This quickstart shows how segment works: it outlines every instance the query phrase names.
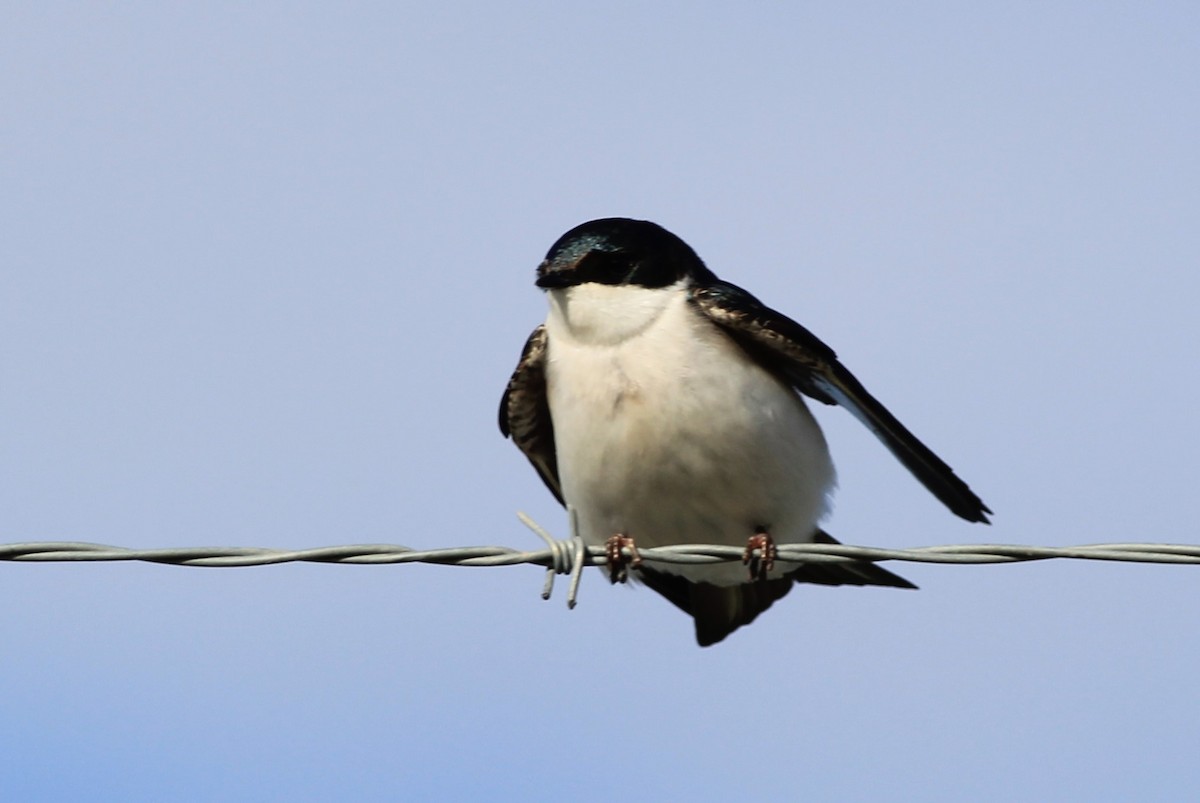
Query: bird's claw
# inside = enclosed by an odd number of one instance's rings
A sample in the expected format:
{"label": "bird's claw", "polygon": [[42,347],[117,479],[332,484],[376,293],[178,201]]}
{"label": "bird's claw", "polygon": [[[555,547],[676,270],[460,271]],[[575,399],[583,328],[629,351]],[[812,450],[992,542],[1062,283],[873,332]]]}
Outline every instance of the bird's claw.
{"label": "bird's claw", "polygon": [[759,528],[754,535],[749,538],[743,554],[742,562],[749,567],[750,581],[765,581],[773,568],[778,552],[772,537],[765,528]]}
{"label": "bird's claw", "polygon": [[[610,582],[615,584],[619,582],[623,583],[628,580],[628,567],[638,568],[642,563],[642,559],[638,551],[633,538],[619,533],[612,536],[605,542],[606,558]],[[622,552],[627,547],[630,553],[628,557]]]}

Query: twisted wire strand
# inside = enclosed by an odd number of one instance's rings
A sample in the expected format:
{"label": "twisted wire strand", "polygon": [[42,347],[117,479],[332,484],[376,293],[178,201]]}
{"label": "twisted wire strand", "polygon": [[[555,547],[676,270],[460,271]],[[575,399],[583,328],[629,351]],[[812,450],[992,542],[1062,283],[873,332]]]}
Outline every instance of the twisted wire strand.
{"label": "twisted wire strand", "polygon": [[[397,544],[357,544],[294,550],[247,547],[202,547],[135,549],[84,542],[29,542],[0,544],[0,560],[18,562],[138,561],[174,565],[209,567],[243,567],[295,562],[361,564],[419,563],[466,566],[495,566],[529,564],[548,567],[563,575],[570,572],[577,548],[569,541],[556,541],[551,548],[529,552],[495,545],[418,550]],[[1163,564],[1200,564],[1200,546],[1159,543],[1106,543],[1063,547],[987,544],[947,545],[894,549],[846,545],[804,544],[778,544],[778,561],[798,563],[868,561],[892,561],[945,564],[989,564],[1026,562],[1053,559],[1074,559]],[[678,545],[638,549],[645,561],[672,564],[707,564],[742,561],[743,548],[713,545]],[[602,565],[606,562],[603,547],[584,547],[585,564]]]}
{"label": "twisted wire strand", "polygon": [[[361,544],[290,550],[250,547],[203,547],[136,549],[84,542],[35,542],[0,544],[0,561],[29,562],[136,561],[197,567],[244,567],[296,562],[372,565],[410,563],[462,566],[499,566],[530,564],[548,568],[542,598],[549,599],[555,574],[571,574],[567,603],[574,608],[583,566],[606,564],[604,547],[586,546],[578,536],[558,541],[521,512],[518,518],[546,543],[546,549],[530,551],[494,546],[457,547],[423,550],[395,544]],[[994,564],[1066,559],[1162,564],[1200,564],[1200,545],[1157,543],[1104,543],[1061,547],[997,544],[943,545],[901,549],[890,549],[840,544],[778,544],[777,563],[833,563],[855,561],[893,561],[945,564]],[[742,561],[744,550],[739,547],[712,545],[680,545],[638,549],[643,561],[667,564],[708,564]]]}

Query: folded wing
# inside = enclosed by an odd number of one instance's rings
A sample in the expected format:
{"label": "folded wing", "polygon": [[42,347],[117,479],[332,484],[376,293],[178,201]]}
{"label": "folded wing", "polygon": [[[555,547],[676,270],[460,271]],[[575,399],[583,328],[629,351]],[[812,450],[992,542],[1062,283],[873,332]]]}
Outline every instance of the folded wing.
{"label": "folded wing", "polygon": [[547,347],[547,337],[544,326],[538,326],[528,338],[519,361],[502,397],[499,412],[499,426],[503,435],[511,438],[535,468],[547,487],[559,502],[565,505],[558,475],[554,430],[548,402],[545,374],[545,363]]}
{"label": "folded wing", "polygon": [[743,348],[799,391],[826,404],[836,404],[845,408],[867,427],[918,480],[953,512],[968,521],[986,523],[990,510],[954,471],[905,427],[839,362],[834,351],[801,325],[764,305],[746,291],[724,281],[693,288],[691,295],[692,304]]}

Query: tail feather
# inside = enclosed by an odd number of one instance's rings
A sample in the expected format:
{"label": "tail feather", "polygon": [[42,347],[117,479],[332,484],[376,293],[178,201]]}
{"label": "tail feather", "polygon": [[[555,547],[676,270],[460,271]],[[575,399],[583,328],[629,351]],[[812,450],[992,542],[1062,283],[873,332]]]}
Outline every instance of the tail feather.
{"label": "tail feather", "polygon": [[717,643],[739,627],[750,624],[757,616],[790,591],[794,581],[787,577],[779,579],[748,583],[737,586],[724,587],[703,583],[692,583],[690,589],[691,614],[694,618],[696,641],[703,647]]}
{"label": "tail feather", "polygon": [[[684,612],[693,617],[697,642],[703,647],[718,643],[735,630],[754,621],[756,617],[789,592],[794,583],[809,583],[829,585],[877,586],[916,589],[911,582],[866,560],[840,563],[815,563],[803,565],[781,578],[732,586],[723,586],[691,581],[684,577],[655,570],[643,565],[638,573],[647,586],[663,596]],[[840,543],[819,529],[814,538],[815,543],[835,544]]]}

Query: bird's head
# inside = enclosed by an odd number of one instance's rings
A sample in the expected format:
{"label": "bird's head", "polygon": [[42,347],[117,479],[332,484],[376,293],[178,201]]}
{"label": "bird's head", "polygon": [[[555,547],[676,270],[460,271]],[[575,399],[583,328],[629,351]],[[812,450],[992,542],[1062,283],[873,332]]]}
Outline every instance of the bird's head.
{"label": "bird's head", "polygon": [[648,288],[666,287],[688,278],[695,280],[713,278],[693,249],[678,237],[655,223],[623,218],[605,218],[587,222],[568,231],[555,242],[538,268],[536,285],[544,289],[557,289],[592,283],[616,286],[630,285]]}

